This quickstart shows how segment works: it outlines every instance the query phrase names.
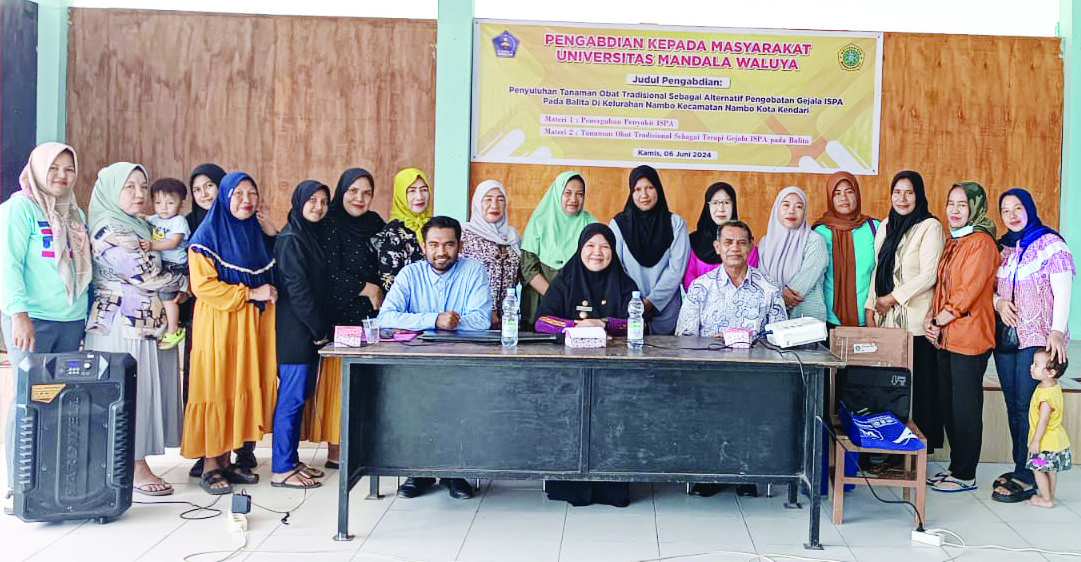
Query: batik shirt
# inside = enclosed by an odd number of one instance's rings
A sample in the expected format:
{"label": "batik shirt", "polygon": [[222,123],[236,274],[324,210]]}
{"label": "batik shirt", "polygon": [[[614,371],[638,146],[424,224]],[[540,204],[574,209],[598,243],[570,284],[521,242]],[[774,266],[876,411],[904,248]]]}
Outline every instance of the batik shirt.
{"label": "batik shirt", "polygon": [[[1053,297],[1050,279],[1051,275],[1059,273],[1076,273],[1071,252],[1061,237],[1049,233],[1042,236],[1028,246],[1020,256],[1019,247],[1005,248],[1001,251],[1002,263],[998,269],[996,279],[996,291],[999,297],[1008,300],[1012,299],[1018,310],[1018,337],[1021,348],[1036,346],[1045,347],[1051,330],[1053,310]],[[1016,293],[1014,290],[1016,272]]]}
{"label": "batik shirt", "polygon": [[748,267],[748,272],[742,284],[735,286],[722,266],[696,279],[689,288],[678,318],[675,336],[689,336],[716,337],[724,328],[739,327],[761,332],[767,324],[787,319],[785,304],[780,289],[771,283],[756,268]]}

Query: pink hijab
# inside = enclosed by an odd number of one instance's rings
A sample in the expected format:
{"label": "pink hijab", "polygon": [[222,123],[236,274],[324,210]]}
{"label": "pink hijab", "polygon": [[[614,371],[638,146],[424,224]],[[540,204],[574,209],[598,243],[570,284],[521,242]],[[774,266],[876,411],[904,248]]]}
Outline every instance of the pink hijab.
{"label": "pink hijab", "polygon": [[92,258],[86,224],[80,215],[73,189],[69,189],[67,194],[57,198],[46,190],[47,175],[50,167],[64,151],[70,152],[77,168],[77,157],[73,148],[65,144],[56,142],[46,142],[36,147],[31,153],[27,163],[19,177],[21,190],[19,194],[32,200],[44,213],[52,231],[54,256],[58,272],[65,289],[69,304],[73,304],[75,297],[82,294],[90,283],[92,275]]}

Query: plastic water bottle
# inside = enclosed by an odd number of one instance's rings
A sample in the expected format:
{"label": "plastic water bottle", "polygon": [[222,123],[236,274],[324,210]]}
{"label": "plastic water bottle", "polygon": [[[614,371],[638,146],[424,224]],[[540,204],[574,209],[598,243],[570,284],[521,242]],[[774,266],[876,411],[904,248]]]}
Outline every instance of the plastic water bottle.
{"label": "plastic water bottle", "polygon": [[640,292],[634,291],[628,307],[628,311],[629,315],[628,322],[627,345],[629,350],[642,350],[644,343],[644,336],[645,322],[643,317],[644,311],[644,305],[640,296]]}
{"label": "plastic water bottle", "polygon": [[518,300],[514,288],[509,288],[503,301],[502,306],[501,342],[504,347],[512,347],[517,346],[519,337],[519,321]]}

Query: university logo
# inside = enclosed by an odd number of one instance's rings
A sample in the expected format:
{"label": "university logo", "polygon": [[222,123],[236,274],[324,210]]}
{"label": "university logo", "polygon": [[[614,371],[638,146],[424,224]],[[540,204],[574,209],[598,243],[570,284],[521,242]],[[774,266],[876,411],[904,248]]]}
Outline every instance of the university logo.
{"label": "university logo", "polygon": [[856,44],[848,44],[838,52],[838,61],[840,66],[845,70],[854,71],[861,68],[865,58],[864,52]]}
{"label": "university logo", "polygon": [[520,41],[507,31],[505,31],[493,39],[493,43],[496,56],[503,58],[511,58],[515,57]]}

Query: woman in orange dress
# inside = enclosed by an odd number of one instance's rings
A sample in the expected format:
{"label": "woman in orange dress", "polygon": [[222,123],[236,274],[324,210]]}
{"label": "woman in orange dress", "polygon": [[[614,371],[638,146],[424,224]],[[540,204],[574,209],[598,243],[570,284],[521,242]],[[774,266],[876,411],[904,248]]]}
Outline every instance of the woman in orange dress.
{"label": "woman in orange dress", "polygon": [[274,303],[277,296],[273,283],[274,258],[265,243],[256,213],[259,203],[259,192],[254,180],[243,172],[232,172],[222,179],[216,201],[188,245],[191,290],[197,298],[193,316],[194,335],[191,357],[191,373],[181,452],[185,457],[206,459],[200,485],[211,495],[231,493],[231,483],[255,483],[257,476],[229,463],[230,452],[248,441],[258,441],[272,428],[277,382]]}

